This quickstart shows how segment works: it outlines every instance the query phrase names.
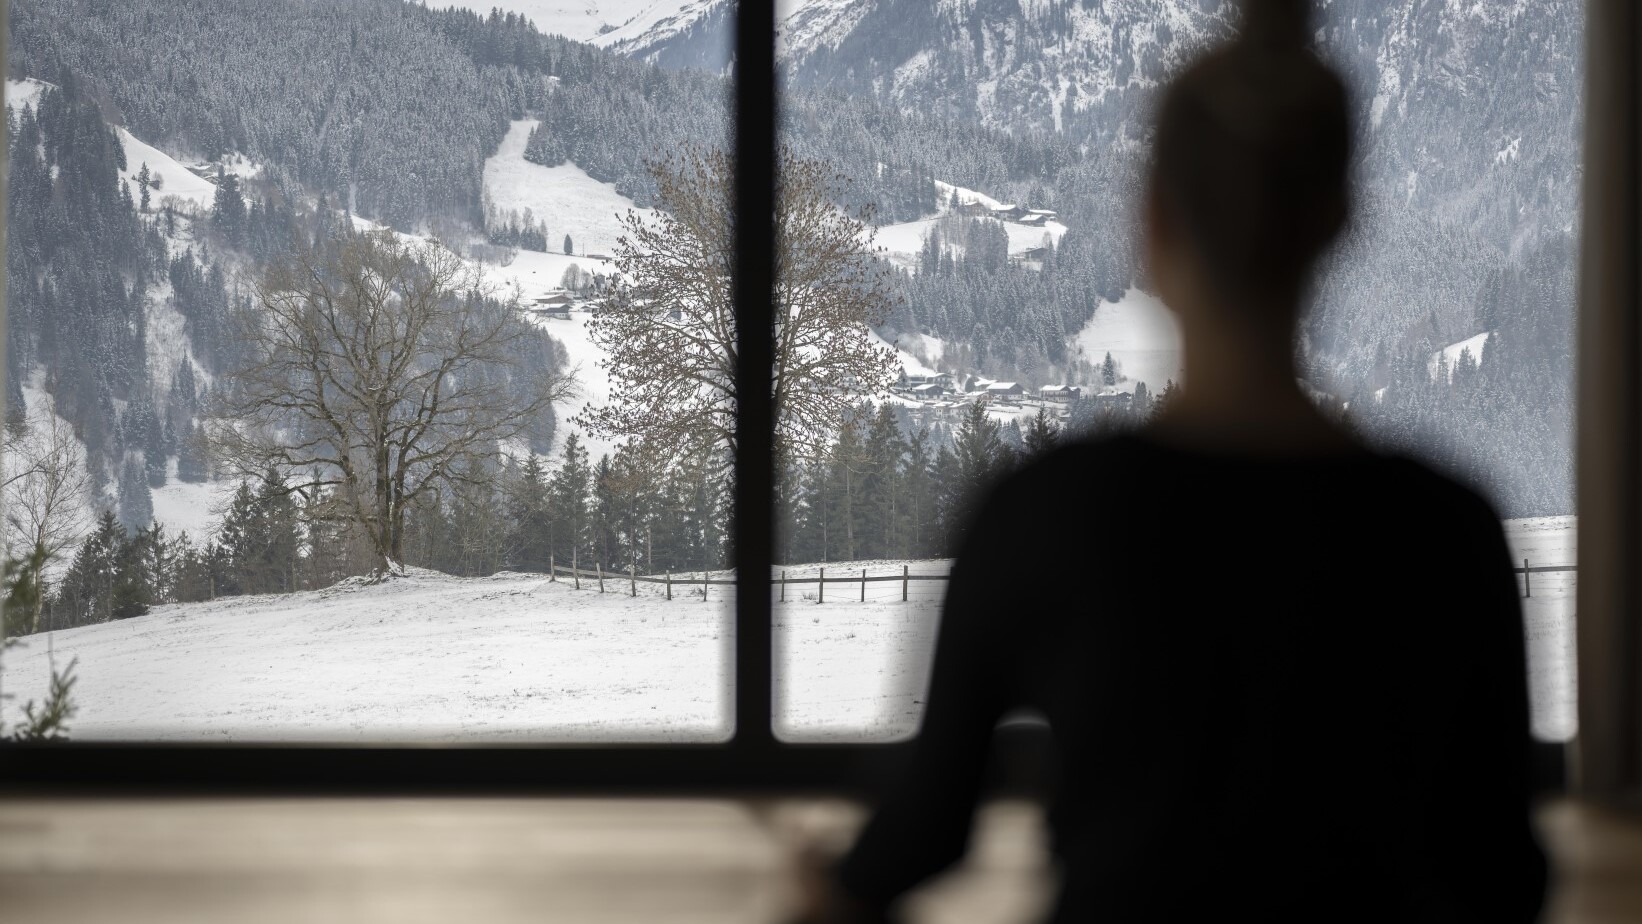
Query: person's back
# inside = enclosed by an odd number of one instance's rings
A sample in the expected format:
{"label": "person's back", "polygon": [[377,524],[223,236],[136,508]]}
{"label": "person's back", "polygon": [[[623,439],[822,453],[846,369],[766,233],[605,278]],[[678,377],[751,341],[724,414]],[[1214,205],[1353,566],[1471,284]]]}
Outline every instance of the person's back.
{"label": "person's back", "polygon": [[[1344,228],[1350,207],[1351,115],[1343,82],[1311,53],[1308,0],[1245,0],[1245,35],[1205,54],[1168,87],[1159,115],[1146,206],[1147,281],[1181,321],[1185,386],[1142,432],[1062,448],[1006,480],[967,527],[945,603],[927,706],[912,764],[809,909],[818,920],[870,918],[963,853],[994,727],[1012,709],[1038,709],[1053,728],[1060,780],[1050,814],[1062,881],[1056,921],[1214,920],[1525,921],[1538,914],[1546,865],[1529,826],[1527,686],[1520,610],[1500,523],[1485,501],[1417,464],[1373,454],[1323,415],[1297,383],[1294,336],[1317,261]],[[1025,554],[1035,561],[1030,579],[1009,566]]]}
{"label": "person's back", "polygon": [[[1066,885],[1059,919],[1174,920],[1254,908],[1266,919],[1511,920],[1510,909],[1533,908],[1544,873],[1526,819],[1526,765],[1526,683],[1514,582],[1498,523],[1481,500],[1411,463],[1356,451],[1266,457],[1178,448],[1141,435],[1070,446],[1029,467],[998,490],[969,531],[951,593],[925,730],[933,746],[846,865],[843,880],[860,894],[889,896],[910,884],[895,877],[942,865],[960,845],[940,818],[967,810],[963,742],[985,741],[1002,712],[1023,706],[1042,712],[1055,732],[1063,781],[1051,814]],[[1013,580],[998,565],[1025,551],[1044,578]],[[1050,511],[1075,532],[1046,527],[1043,511]]]}

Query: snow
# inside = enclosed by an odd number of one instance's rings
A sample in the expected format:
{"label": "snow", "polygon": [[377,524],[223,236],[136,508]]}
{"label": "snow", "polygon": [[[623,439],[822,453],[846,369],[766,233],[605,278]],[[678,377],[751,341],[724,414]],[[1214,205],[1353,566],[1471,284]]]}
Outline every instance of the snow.
{"label": "snow", "polygon": [[[706,604],[680,575],[670,602],[656,585],[639,585],[636,598],[619,578],[610,578],[602,595],[590,579],[578,590],[538,575],[506,573],[487,578],[454,578],[416,569],[377,586],[349,580],[327,590],[158,607],[143,617],[29,637],[5,657],[5,690],[37,698],[46,687],[50,664],[78,658],[78,714],[70,730],[74,738],[239,741],[711,741],[728,736],[728,653],[732,633],[733,588],[713,585]],[[813,585],[789,585],[775,613],[777,732],[786,740],[895,740],[915,731],[945,583],[913,582],[910,602],[901,603],[899,581],[866,584],[828,583],[822,604]],[[1534,733],[1545,740],[1567,740],[1575,732],[1574,574],[1536,574],[1524,606]],[[1513,558],[1536,566],[1573,563],[1577,549],[1573,516],[1505,521]],[[828,563],[827,576],[879,575],[948,573],[949,561]],[[814,576],[823,565],[781,568],[787,577]],[[21,703],[6,705],[7,722],[16,720]]]}
{"label": "snow", "polygon": [[[1531,575],[1531,597],[1522,598],[1532,705],[1531,725],[1534,735],[1542,740],[1567,741],[1577,731],[1576,618],[1576,573],[1544,573]],[[1577,517],[1568,516],[1506,520],[1505,532],[1515,565],[1520,567],[1525,559],[1531,567],[1566,565],[1577,563]]]}
{"label": "snow", "polygon": [[27,78],[20,80],[7,79],[4,92],[6,105],[15,110],[20,111],[26,107],[38,105],[39,98],[46,88],[51,85],[32,78]]}
{"label": "snow", "polygon": [[895,350],[898,361],[908,375],[932,375],[940,371],[931,367],[899,345],[903,338],[898,336],[895,343],[891,343],[876,331],[870,333],[874,345],[888,347]]}
{"label": "snow", "polygon": [[[121,177],[130,185],[133,199],[140,200],[140,191],[134,179],[144,163],[148,164],[150,173],[161,180],[161,188],[151,191],[151,207],[156,208],[170,196],[190,205],[209,208],[214,198],[215,187],[212,183],[196,175],[173,157],[138,139],[123,127],[115,127],[125,154],[128,169],[121,171]],[[40,96],[51,85],[29,77],[23,80],[6,80],[5,103],[18,111],[26,105],[37,105]],[[237,161],[240,171],[253,175],[258,168],[241,158]]]}
{"label": "snow", "polygon": [[722,0],[638,0],[635,10],[614,29],[589,39],[592,44],[623,53],[633,50],[641,50],[686,31],[721,4]]}
{"label": "snow", "polygon": [[493,208],[503,214],[529,209],[536,222],[546,222],[549,247],[558,250],[566,233],[570,234],[576,253],[612,254],[622,231],[618,218],[632,209],[645,218],[653,214],[652,210],[635,208],[634,203],[608,184],[595,180],[571,162],[550,168],[525,160],[524,153],[530,132],[539,122],[533,119],[513,121],[496,154],[486,160],[483,175],[484,190]]}
{"label": "snow", "polygon": [[[320,591],[163,606],[139,618],[40,635],[6,656],[5,687],[26,697],[46,688],[49,662],[78,658],[78,713],[71,734],[78,739],[417,741],[539,740],[614,741],[713,741],[729,735],[727,684],[733,589],[714,585],[705,604],[681,582],[668,602],[661,586],[641,585],[635,598],[614,578],[603,595],[586,579],[580,591],[537,575],[505,574],[467,580],[414,570],[407,576],[370,587],[354,580]],[[913,731],[944,583],[916,582],[911,603],[901,603],[899,582],[868,584],[868,602],[860,603],[859,585],[829,584],[825,605],[814,604],[814,587],[788,586],[788,603],[777,607],[779,731],[788,738],[897,738]],[[901,572],[901,562],[827,564],[829,574]],[[916,562],[915,573],[946,573],[946,562]],[[7,704],[8,721],[15,721],[20,703]]]}
{"label": "snow", "polygon": [[1178,329],[1174,316],[1160,300],[1138,289],[1131,288],[1120,301],[1103,303],[1097,307],[1092,318],[1073,338],[1073,343],[1082,350],[1087,361],[1093,364],[1101,363],[1108,351],[1112,354],[1126,380],[1118,384],[1123,391],[1132,391],[1136,382],[1144,381],[1154,394],[1162,390],[1167,380],[1182,381],[1182,351]]}
{"label": "snow", "polygon": [[957,194],[958,204],[978,204],[992,210],[997,210],[1010,208],[1012,204],[1006,204],[977,191],[957,186],[937,180],[935,184],[937,189],[938,199],[944,210],[950,202],[953,193]]}
{"label": "snow", "polygon": [[176,477],[176,460],[172,459],[168,464],[168,479],[166,485],[151,490],[154,517],[173,538],[185,530],[193,543],[198,546],[213,538],[228,503],[237,489],[237,482],[223,481],[199,483],[181,482]]}
{"label": "snow", "polygon": [[1428,374],[1434,378],[1437,374],[1439,357],[1446,358],[1449,377],[1452,378],[1453,370],[1463,350],[1469,350],[1472,358],[1480,362],[1482,358],[1483,346],[1491,333],[1486,331],[1449,345],[1433,353],[1428,361]]}
{"label": "snow", "polygon": [[593,41],[604,30],[619,26],[640,13],[653,7],[668,5],[654,0],[451,0],[455,4],[487,17],[493,8],[525,16],[543,34],[558,34],[577,41]]}
{"label": "snow", "polygon": [[124,128],[118,128],[117,132],[125,151],[127,167],[120,175],[129,185],[134,200],[140,201],[140,190],[135,179],[145,162],[151,174],[162,180],[160,188],[151,190],[151,209],[156,209],[167,200],[174,197],[184,203],[199,208],[209,208],[213,203],[216,188],[213,183],[195,174],[177,160],[135,137]]}

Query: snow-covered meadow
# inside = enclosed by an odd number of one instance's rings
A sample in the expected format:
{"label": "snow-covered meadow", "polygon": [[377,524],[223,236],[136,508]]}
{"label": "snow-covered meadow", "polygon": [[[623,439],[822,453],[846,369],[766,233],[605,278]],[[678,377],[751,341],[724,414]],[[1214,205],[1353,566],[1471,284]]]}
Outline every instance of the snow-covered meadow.
{"label": "snow-covered meadow", "polygon": [[[457,578],[421,571],[374,586],[350,581],[321,591],[160,606],[144,617],[34,636],[4,657],[3,690],[24,699],[44,692],[51,663],[78,659],[76,738],[214,741],[711,741],[728,736],[730,646],[733,642],[732,588],[713,584],[704,603],[699,585],[680,575],[670,602],[660,586],[640,584],[632,597],[625,579],[610,577],[603,594],[586,578],[580,589],[536,575],[505,573],[486,578]],[[814,585],[790,585],[776,611],[778,733],[790,740],[890,740],[915,731],[945,583],[912,581],[909,602],[901,603],[901,582],[868,583],[863,603],[860,583],[829,583],[822,603]],[[1575,731],[1574,575],[1538,575],[1524,604],[1535,734],[1563,741]],[[1574,562],[1573,517],[1507,521],[1514,556],[1540,566]],[[900,574],[903,562],[828,563],[828,577]],[[914,574],[945,574],[945,560],[908,563]],[[786,568],[787,577],[815,576],[820,566]],[[17,721],[19,700],[6,705],[7,722]]]}

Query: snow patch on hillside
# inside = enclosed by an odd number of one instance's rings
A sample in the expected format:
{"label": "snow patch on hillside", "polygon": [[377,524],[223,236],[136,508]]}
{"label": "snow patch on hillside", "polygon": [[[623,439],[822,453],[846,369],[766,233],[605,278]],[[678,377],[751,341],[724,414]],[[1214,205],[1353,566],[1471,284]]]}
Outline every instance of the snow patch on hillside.
{"label": "snow patch on hillside", "polygon": [[662,5],[653,0],[453,0],[454,5],[468,9],[487,17],[493,9],[521,15],[530,20],[540,33],[557,34],[576,41],[595,41],[605,31],[621,25],[647,9]]}
{"label": "snow patch on hillside", "polygon": [[722,0],[654,0],[641,5],[615,29],[592,37],[588,41],[596,46],[624,53],[646,49],[686,32],[710,12],[722,5]]}
{"label": "snow patch on hillside", "polygon": [[41,94],[51,85],[32,78],[25,78],[21,80],[6,79],[4,97],[7,106],[19,112],[26,107],[37,107]]}
{"label": "snow patch on hillside", "polygon": [[1438,373],[1439,357],[1446,360],[1449,379],[1451,382],[1454,368],[1462,352],[1468,349],[1472,357],[1479,362],[1482,358],[1483,346],[1491,333],[1486,331],[1449,345],[1433,353],[1428,361],[1428,375],[1435,378]]}
{"label": "snow patch on hillside", "polygon": [[160,179],[160,187],[150,191],[151,210],[158,208],[170,198],[195,208],[209,209],[214,201],[216,188],[213,183],[197,175],[173,157],[142,141],[123,128],[118,128],[117,132],[125,152],[127,165],[120,175],[129,186],[134,201],[140,201],[141,193],[136,178],[146,162],[151,175]]}
{"label": "snow patch on hillside", "polygon": [[1073,338],[1073,344],[1082,350],[1087,360],[1098,365],[1110,351],[1126,379],[1118,386],[1125,391],[1133,391],[1136,382],[1144,381],[1153,395],[1161,392],[1167,380],[1172,379],[1178,384],[1183,380],[1182,351],[1178,327],[1173,315],[1161,301],[1138,289],[1131,288],[1120,301],[1103,303],[1097,307],[1092,318]]}
{"label": "snow patch on hillside", "polygon": [[496,154],[486,160],[483,174],[484,189],[492,208],[503,214],[530,211],[535,221],[546,225],[550,250],[559,251],[565,234],[570,234],[576,253],[612,254],[622,231],[619,219],[631,209],[646,217],[654,213],[650,209],[639,209],[609,184],[597,181],[571,162],[550,168],[526,160],[524,155],[530,132],[539,122],[533,119],[513,121]]}

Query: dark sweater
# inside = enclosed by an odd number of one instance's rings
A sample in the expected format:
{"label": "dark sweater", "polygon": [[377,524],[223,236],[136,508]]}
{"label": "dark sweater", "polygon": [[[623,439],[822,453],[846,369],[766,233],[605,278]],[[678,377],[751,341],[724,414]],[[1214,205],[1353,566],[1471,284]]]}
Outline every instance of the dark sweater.
{"label": "dark sweater", "polygon": [[1479,497],[1413,462],[1361,452],[1302,458],[1266,458],[1184,450],[1135,434],[1059,449],[1005,481],[968,527],[948,590],[923,724],[909,771],[887,797],[838,871],[845,891],[882,905],[959,858],[965,847],[993,730],[1004,713],[1023,708],[1040,711],[1053,729],[1060,780],[1048,817],[1063,879],[1054,921],[1370,920],[1515,922],[1535,917],[1545,888],[1545,862],[1530,828],[1525,654],[1517,586],[1497,516]]}

